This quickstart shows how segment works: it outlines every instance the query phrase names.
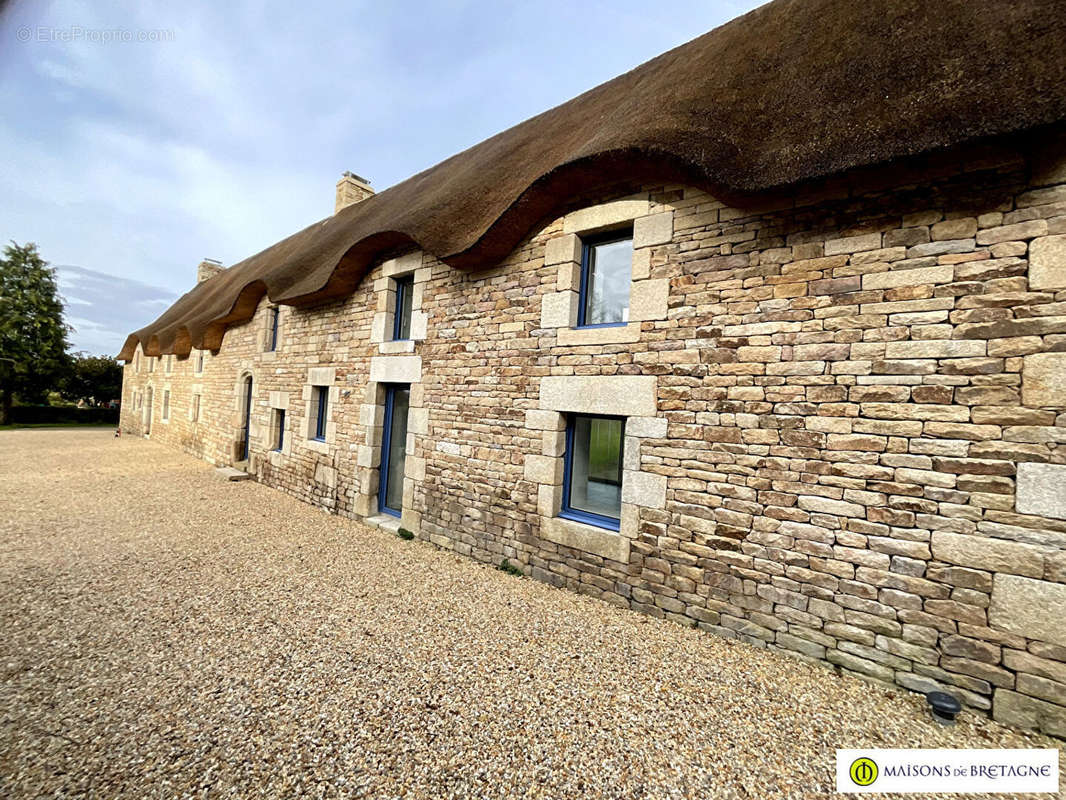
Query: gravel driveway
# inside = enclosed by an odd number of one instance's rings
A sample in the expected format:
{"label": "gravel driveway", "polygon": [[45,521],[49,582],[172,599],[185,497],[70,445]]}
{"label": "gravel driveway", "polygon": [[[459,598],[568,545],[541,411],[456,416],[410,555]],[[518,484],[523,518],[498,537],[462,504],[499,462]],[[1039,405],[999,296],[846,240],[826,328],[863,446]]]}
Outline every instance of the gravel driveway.
{"label": "gravel driveway", "polygon": [[1053,739],[1009,731],[983,718],[967,717],[951,730],[930,723],[919,696],[887,690],[790,657],[627,612],[337,518],[251,482],[221,483],[206,464],[145,440],[113,437],[109,430],[0,431],[0,793],[1,797],[553,797],[807,797],[830,793],[836,747],[1055,747]]}

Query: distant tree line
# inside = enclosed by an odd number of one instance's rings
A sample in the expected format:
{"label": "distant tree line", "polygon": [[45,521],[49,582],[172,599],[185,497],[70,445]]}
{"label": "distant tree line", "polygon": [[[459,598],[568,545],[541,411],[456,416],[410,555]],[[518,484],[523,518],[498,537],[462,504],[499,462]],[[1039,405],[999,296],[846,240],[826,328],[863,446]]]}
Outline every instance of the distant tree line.
{"label": "distant tree line", "polygon": [[19,245],[13,242],[5,247],[0,262],[0,425],[9,423],[14,405],[48,405],[56,401],[96,406],[117,403],[121,395],[122,367],[113,357],[69,352],[68,335],[72,329],[64,321],[64,306],[58,290],[55,272],[40,255],[35,244]]}

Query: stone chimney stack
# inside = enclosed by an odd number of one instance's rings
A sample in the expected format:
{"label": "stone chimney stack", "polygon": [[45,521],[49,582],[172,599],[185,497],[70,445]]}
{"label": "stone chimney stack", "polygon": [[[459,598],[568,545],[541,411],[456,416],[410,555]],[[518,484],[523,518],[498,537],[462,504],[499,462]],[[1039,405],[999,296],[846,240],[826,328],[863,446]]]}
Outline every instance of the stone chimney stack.
{"label": "stone chimney stack", "polygon": [[336,185],[335,214],[345,207],[361,201],[375,194],[369,181],[346,170]]}
{"label": "stone chimney stack", "polygon": [[223,271],[224,267],[219,261],[212,259],[205,259],[198,264],[197,275],[197,283],[200,283]]}

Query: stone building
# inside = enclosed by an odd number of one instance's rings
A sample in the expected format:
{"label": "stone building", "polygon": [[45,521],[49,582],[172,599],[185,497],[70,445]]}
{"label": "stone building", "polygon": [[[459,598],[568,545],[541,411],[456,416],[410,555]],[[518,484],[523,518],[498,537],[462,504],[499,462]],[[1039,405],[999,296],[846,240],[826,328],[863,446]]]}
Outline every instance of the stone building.
{"label": "stone building", "polygon": [[201,263],[196,287],[126,343],[121,426],[220,465],[237,466],[259,481],[340,515],[412,531],[420,539],[494,565],[506,560],[537,580],[918,691],[942,687],[1003,721],[1066,737],[1066,58],[1066,11],[1062,2],[946,2],[778,0],[380,193],[349,172],[337,184],[337,213],[234,266]]}

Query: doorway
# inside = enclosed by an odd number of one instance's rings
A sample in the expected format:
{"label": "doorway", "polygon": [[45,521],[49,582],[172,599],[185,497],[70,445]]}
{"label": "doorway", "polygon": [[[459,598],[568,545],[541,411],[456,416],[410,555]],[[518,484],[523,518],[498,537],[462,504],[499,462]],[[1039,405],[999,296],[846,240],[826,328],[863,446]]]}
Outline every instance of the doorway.
{"label": "doorway", "polygon": [[410,389],[408,384],[386,385],[385,404],[385,414],[383,434],[378,505],[380,512],[400,517],[402,510]]}
{"label": "doorway", "polygon": [[241,445],[240,449],[241,453],[240,461],[248,461],[250,452],[250,425],[252,409],[253,383],[253,377],[249,375],[244,379],[243,396],[243,421],[241,435]]}

